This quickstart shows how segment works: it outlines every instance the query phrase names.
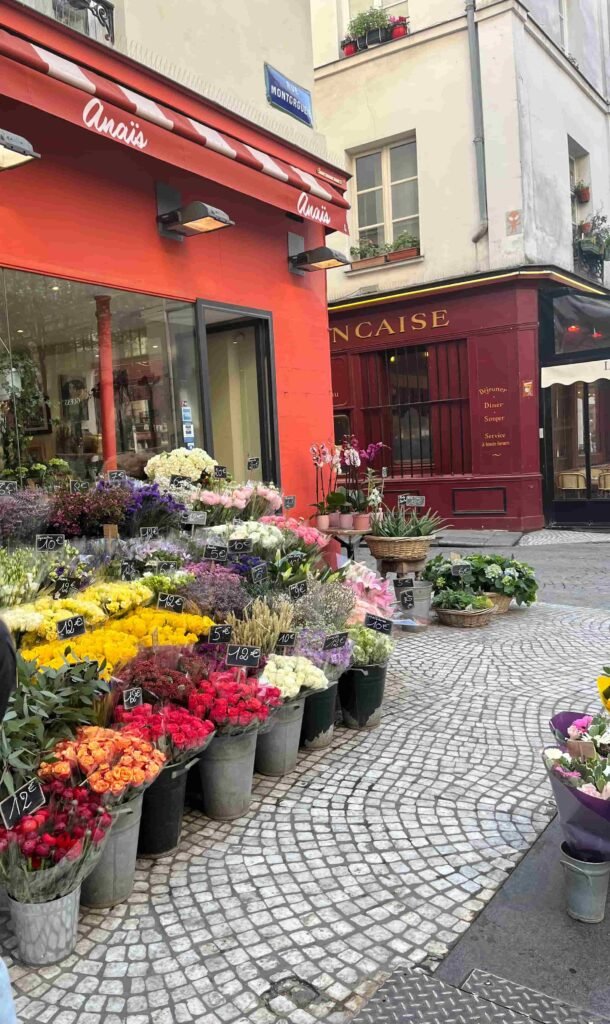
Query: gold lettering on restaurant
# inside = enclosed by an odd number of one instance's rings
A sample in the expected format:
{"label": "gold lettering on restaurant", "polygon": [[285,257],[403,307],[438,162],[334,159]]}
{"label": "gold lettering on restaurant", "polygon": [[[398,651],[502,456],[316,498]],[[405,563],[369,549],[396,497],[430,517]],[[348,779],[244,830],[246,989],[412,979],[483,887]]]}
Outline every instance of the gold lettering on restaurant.
{"label": "gold lettering on restaurant", "polygon": [[372,321],[361,321],[354,325],[346,324],[341,327],[332,326],[330,330],[332,344],[349,343],[353,332],[353,337],[360,340],[387,335],[403,334],[409,331],[435,330],[449,326],[450,322],[447,309],[437,309],[429,313],[417,312],[410,315],[389,316],[382,319],[377,325]]}
{"label": "gold lettering on restaurant", "polygon": [[[479,395],[487,399],[482,403],[484,412],[483,421],[487,424],[499,424],[505,421],[505,416],[502,411],[506,405],[504,401],[497,400],[497,396],[507,394],[508,388],[501,386],[483,386],[478,389]],[[511,443],[505,432],[492,433],[485,431],[481,443],[483,448],[509,447]]]}

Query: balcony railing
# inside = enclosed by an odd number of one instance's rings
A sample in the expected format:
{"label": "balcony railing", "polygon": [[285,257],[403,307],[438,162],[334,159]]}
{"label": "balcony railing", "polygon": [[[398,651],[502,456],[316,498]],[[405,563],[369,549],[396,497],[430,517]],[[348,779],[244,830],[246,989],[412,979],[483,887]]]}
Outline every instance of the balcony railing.
{"label": "balcony railing", "polygon": [[114,43],[114,4],[109,0],[20,0],[27,6],[69,27],[101,42]]}

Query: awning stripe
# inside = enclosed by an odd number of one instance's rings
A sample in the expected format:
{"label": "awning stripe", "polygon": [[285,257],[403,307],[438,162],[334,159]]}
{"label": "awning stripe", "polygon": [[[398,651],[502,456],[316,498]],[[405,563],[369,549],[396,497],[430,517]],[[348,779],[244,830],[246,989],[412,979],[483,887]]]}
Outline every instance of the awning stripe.
{"label": "awning stripe", "polygon": [[113,104],[140,118],[213,150],[220,154],[328,202],[344,210],[349,208],[349,204],[341,192],[326,182],[322,185],[314,175],[199,122],[165,107],[146,97],[106,78],[46,49],[14,36],[5,30],[0,30],[0,53],[84,92]]}

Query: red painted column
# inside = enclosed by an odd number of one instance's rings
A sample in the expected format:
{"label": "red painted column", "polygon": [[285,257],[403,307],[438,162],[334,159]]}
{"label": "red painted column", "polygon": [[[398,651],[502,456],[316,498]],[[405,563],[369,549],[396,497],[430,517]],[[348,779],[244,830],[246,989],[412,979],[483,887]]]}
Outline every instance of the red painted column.
{"label": "red painted column", "polygon": [[109,296],[100,295],[95,297],[98,332],[100,388],[100,402],[104,471],[117,469],[116,424],[114,393],[113,362],[110,299]]}

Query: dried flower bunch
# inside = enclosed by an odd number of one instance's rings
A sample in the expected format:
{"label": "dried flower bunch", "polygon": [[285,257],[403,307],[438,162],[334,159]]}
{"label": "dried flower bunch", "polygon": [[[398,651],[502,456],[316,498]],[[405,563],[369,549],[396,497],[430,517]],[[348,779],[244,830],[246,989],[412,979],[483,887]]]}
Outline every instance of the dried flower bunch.
{"label": "dried flower bunch", "polygon": [[338,631],[344,628],[354,609],[356,602],[356,598],[353,589],[347,584],[340,580],[324,582],[314,579],[309,579],[307,593],[295,603],[294,621],[297,626],[307,626],[327,631]]}
{"label": "dried flower bunch", "polygon": [[245,610],[243,619],[239,620],[235,614],[228,614],[225,621],[233,627],[232,642],[253,646],[260,647],[263,654],[271,654],[276,646],[281,632],[290,631],[292,627],[294,616],[294,606],[289,600],[277,600],[272,609],[262,598],[257,598]]}

